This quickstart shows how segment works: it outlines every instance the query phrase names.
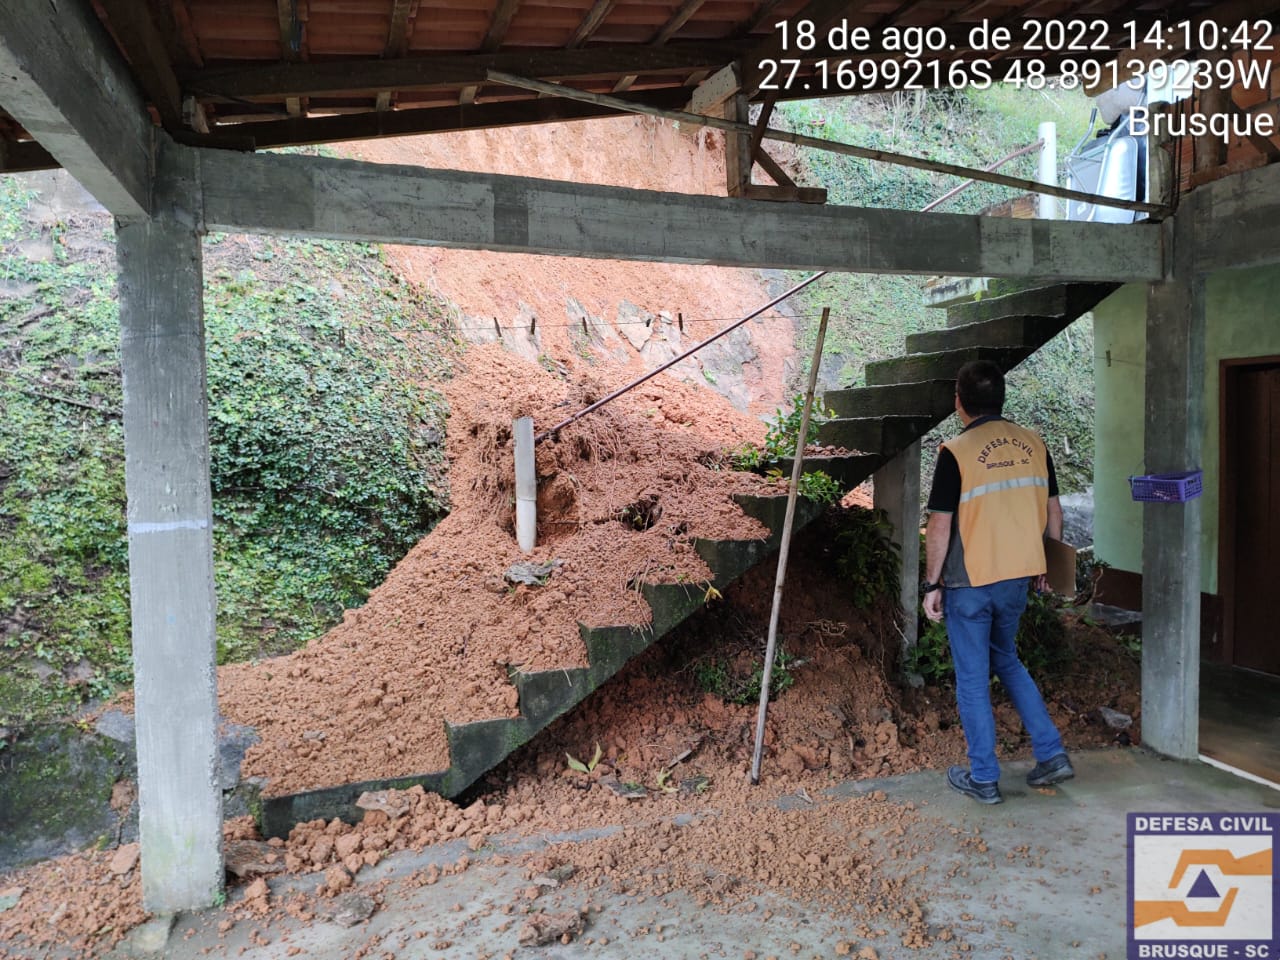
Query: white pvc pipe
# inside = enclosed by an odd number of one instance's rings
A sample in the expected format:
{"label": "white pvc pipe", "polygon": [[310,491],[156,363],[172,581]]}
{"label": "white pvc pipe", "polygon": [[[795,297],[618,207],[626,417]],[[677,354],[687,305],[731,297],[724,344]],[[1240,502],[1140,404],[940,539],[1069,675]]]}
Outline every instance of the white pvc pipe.
{"label": "white pvc pipe", "polygon": [[523,417],[515,420],[513,426],[515,457],[516,534],[519,547],[523,553],[530,553],[536,545],[536,481],[533,421],[531,417]]}
{"label": "white pvc pipe", "polygon": [[[1038,124],[1038,138],[1042,144],[1038,159],[1037,182],[1055,187],[1058,185],[1056,123],[1049,121]],[[1052,196],[1041,194],[1038,197],[1038,218],[1043,219],[1057,219],[1057,200]]]}

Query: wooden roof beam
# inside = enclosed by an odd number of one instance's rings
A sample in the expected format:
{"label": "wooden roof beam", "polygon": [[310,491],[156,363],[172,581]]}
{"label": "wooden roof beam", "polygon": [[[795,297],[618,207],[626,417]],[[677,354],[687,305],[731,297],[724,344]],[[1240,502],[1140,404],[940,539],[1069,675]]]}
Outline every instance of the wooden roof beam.
{"label": "wooden roof beam", "polygon": [[535,77],[562,78],[648,73],[685,75],[699,69],[720,67],[732,58],[731,47],[725,44],[684,44],[660,47],[634,44],[624,44],[580,50],[549,49],[407,58],[395,60],[374,59],[295,63],[275,63],[250,66],[207,68],[178,74],[184,88],[203,97],[229,100],[278,99],[289,96],[319,96],[358,91],[451,89],[485,82],[489,68]]}
{"label": "wooden roof beam", "polygon": [[[268,121],[229,125],[225,128],[245,137],[250,149],[370,139],[380,137],[463,131],[471,129],[526,125],[622,115],[624,111],[561,98],[537,99],[392,111]],[[679,106],[689,95],[689,89],[678,88],[632,95],[654,105]]]}
{"label": "wooden roof beam", "polygon": [[3,108],[116,217],[142,217],[150,213],[154,127],[143,100],[117,48],[84,0],[60,0],[56,8],[46,0],[5,0],[0,5],[0,76],[4,76]]}

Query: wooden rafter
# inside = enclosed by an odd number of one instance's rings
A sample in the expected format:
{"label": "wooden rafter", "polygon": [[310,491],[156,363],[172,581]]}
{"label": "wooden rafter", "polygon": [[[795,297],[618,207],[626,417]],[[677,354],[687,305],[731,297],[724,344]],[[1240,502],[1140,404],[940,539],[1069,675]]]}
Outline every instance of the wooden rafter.
{"label": "wooden rafter", "polygon": [[[481,46],[481,51],[488,53],[496,51],[501,47],[520,4],[520,0],[500,0],[492,16]],[[464,105],[473,103],[480,85],[472,84],[463,88],[458,101]]]}
{"label": "wooden rafter", "polygon": [[685,75],[698,69],[717,68],[732,58],[730,46],[723,44],[684,44],[659,48],[632,44],[577,50],[547,49],[448,56],[405,58],[397,60],[370,59],[208,68],[179,74],[185,89],[206,97],[232,100],[277,99],[289,96],[318,96],[359,91],[448,89],[485,82],[489,68],[543,78],[593,77],[633,73]]}
{"label": "wooden rafter", "polygon": [[391,59],[403,57],[407,50],[411,9],[413,5],[413,0],[393,0],[393,7],[384,54],[386,58]]}
{"label": "wooden rafter", "polygon": [[[367,139],[378,137],[461,131],[472,129],[537,124],[618,115],[625,111],[561,98],[547,97],[542,99],[391,111],[382,113],[366,112],[342,116],[295,118],[229,125],[225,128],[252,139],[244,147],[251,149]],[[628,99],[656,106],[676,107],[686,102],[691,91],[686,87],[630,95]]]}
{"label": "wooden rafter", "polygon": [[698,11],[707,0],[685,0],[680,6],[651,39],[650,44],[657,46],[661,46],[671,39]]}
{"label": "wooden rafter", "polygon": [[[696,13],[707,0],[685,0],[682,4],[654,35],[649,41],[651,46],[661,46],[668,42]],[[628,74],[621,78],[613,87],[613,93],[623,92],[629,89],[639,77],[634,74]]]}
{"label": "wooden rafter", "polygon": [[494,52],[500,47],[504,40],[520,4],[520,0],[500,0],[493,14],[481,46],[482,52]]}
{"label": "wooden rafter", "polygon": [[769,19],[775,15],[777,10],[785,0],[763,0],[763,1],[737,34],[739,39],[747,36],[764,26]]}
{"label": "wooden rafter", "polygon": [[595,0],[593,5],[574,32],[567,45],[567,49],[577,49],[587,42],[603,23],[616,4],[617,0]]}
{"label": "wooden rafter", "polygon": [[[298,11],[298,0],[277,0],[277,17],[282,57],[285,62],[296,62],[302,59],[302,43],[303,27]],[[286,99],[286,111],[292,116],[300,116],[303,112],[301,97],[290,97]]]}
{"label": "wooden rafter", "polygon": [[[387,41],[384,48],[384,58],[391,59],[403,57],[407,50],[411,10],[413,6],[413,0],[393,0]],[[379,112],[390,109],[393,90],[378,91],[375,108]]]}
{"label": "wooden rafter", "polygon": [[162,125],[171,132],[181,128],[183,123],[181,90],[170,61],[165,41],[152,19],[148,7],[130,0],[100,0],[116,40],[129,60],[140,87],[158,114]]}

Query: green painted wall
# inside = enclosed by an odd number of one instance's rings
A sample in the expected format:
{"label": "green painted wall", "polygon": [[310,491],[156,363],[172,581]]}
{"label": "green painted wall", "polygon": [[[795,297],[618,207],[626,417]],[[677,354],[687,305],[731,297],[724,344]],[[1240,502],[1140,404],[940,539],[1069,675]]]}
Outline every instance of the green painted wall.
{"label": "green painted wall", "polygon": [[[1143,472],[1146,285],[1133,284],[1120,289],[1094,310],[1096,417],[1094,542],[1096,556],[1113,567],[1140,573],[1142,565],[1142,507],[1130,498],[1127,477]],[[1220,364],[1223,359],[1280,356],[1280,266],[1247,270],[1225,271],[1210,276],[1206,292],[1207,319],[1205,384],[1204,491],[1202,499],[1202,590],[1216,594],[1219,496]]]}

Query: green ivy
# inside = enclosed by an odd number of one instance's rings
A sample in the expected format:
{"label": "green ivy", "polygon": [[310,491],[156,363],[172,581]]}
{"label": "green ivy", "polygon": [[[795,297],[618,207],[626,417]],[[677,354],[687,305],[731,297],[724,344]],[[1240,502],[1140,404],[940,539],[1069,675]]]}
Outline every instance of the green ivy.
{"label": "green ivy", "polygon": [[[439,331],[441,309],[387,271],[375,245],[297,242],[214,235],[206,239],[206,323],[219,653],[222,660],[279,653],[323,632],[385,576],[388,569],[447,509],[442,449],[443,399],[419,383],[447,376],[452,342]],[[30,221],[35,194],[13,177],[0,177],[0,471],[0,727],[41,721],[131,680],[119,341],[113,234],[106,219],[77,214],[53,224]]]}

